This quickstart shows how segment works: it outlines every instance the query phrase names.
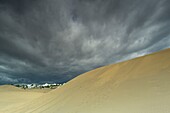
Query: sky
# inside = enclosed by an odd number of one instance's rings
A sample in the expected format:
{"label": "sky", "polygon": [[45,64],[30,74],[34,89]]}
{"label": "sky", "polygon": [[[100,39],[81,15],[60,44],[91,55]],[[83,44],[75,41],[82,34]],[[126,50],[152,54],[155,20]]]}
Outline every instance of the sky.
{"label": "sky", "polygon": [[0,84],[23,83],[60,83],[65,82],[85,72],[96,68],[102,66],[123,61],[141,56],[165,49],[170,47],[170,0],[0,0]]}

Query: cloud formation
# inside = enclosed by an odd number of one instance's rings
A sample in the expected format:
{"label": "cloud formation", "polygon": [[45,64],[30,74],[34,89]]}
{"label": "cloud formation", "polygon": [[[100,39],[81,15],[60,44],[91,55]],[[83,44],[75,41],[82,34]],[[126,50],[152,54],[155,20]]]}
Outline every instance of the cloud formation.
{"label": "cloud formation", "polygon": [[170,1],[168,0],[122,0],[28,0],[0,0],[0,83],[32,82],[63,82],[71,79],[81,73],[104,65],[121,61],[133,58],[153,52],[170,47]]}

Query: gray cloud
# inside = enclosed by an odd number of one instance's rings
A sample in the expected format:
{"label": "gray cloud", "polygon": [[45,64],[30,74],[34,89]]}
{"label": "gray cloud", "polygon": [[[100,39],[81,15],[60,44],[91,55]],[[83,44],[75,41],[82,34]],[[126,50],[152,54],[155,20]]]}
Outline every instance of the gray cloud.
{"label": "gray cloud", "polygon": [[113,63],[133,58],[170,47],[170,3],[168,0],[125,0],[127,1],[119,0],[61,0],[15,0],[15,2],[11,0],[0,0],[0,83],[31,82],[63,82],[71,79],[79,74],[94,68]]}

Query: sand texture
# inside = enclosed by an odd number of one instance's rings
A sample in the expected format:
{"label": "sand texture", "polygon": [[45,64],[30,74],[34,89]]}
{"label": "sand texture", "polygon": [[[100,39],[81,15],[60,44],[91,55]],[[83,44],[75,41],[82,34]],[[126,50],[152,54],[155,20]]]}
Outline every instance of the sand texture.
{"label": "sand texture", "polygon": [[[138,58],[123,62],[106,66],[90,71],[79,76],[70,81],[63,86],[43,95],[21,105],[16,107],[10,107],[1,113],[170,113],[170,48],[165,50]],[[2,97],[7,99],[9,97]],[[2,101],[0,104],[3,104]],[[20,94],[17,95],[20,96]]]}
{"label": "sand texture", "polygon": [[43,95],[48,92],[49,92],[49,89],[46,90],[34,89],[27,90],[21,89],[11,85],[2,85],[4,86],[0,86],[0,113],[5,113],[6,111],[6,109],[14,109],[19,106],[20,106],[37,98]]}

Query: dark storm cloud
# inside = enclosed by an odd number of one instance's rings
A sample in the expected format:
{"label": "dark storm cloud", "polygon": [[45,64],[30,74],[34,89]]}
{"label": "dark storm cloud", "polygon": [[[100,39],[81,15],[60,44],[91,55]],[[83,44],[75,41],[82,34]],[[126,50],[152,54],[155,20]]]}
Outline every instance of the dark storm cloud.
{"label": "dark storm cloud", "polygon": [[170,4],[169,0],[90,0],[14,0],[0,0],[0,83],[32,82],[64,82],[76,76],[81,73],[97,67],[99,67],[107,64],[129,59],[170,47]]}

